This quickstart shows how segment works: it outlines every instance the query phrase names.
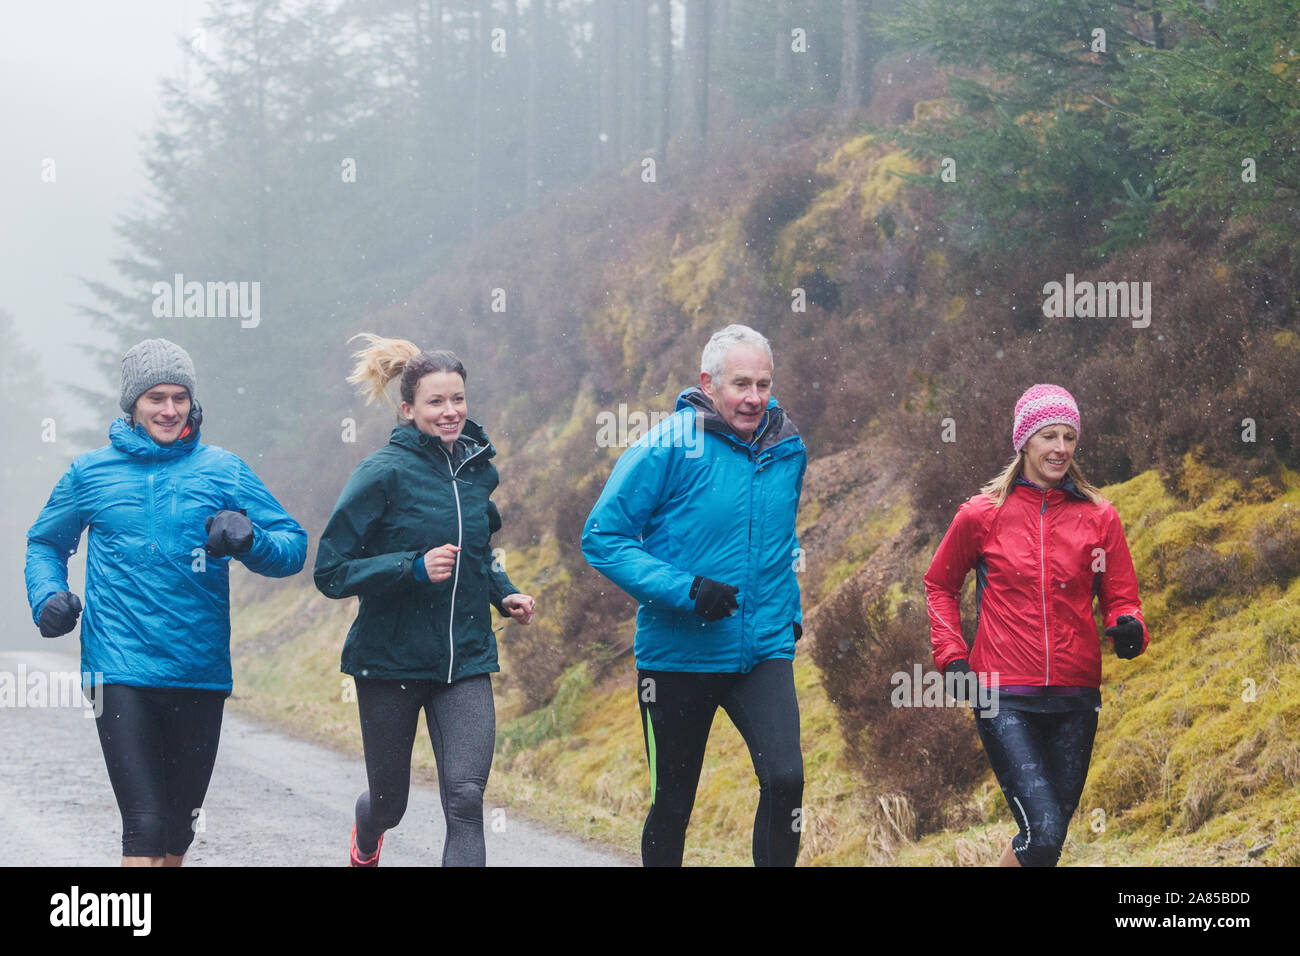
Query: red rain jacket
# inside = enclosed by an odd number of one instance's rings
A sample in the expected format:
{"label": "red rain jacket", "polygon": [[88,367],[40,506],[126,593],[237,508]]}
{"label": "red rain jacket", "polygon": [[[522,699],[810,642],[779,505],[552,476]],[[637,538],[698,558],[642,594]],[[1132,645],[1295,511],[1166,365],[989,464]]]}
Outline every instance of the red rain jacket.
{"label": "red rain jacket", "polygon": [[[1105,627],[1113,626],[1120,615],[1131,615],[1143,624],[1143,652],[1150,639],[1142,616],[1135,571],[1119,518],[1111,503],[1093,504],[1067,479],[1060,488],[1044,490],[1027,484],[1016,484],[1001,507],[983,493],[961,504],[924,577],[935,665],[941,670],[954,660],[963,658],[992,685],[1043,685],[1099,687],[1101,678],[1100,638],[1093,615],[1093,596],[1099,597]],[[969,647],[962,636],[958,609],[961,589],[968,571],[977,571],[977,628],[974,644]]]}

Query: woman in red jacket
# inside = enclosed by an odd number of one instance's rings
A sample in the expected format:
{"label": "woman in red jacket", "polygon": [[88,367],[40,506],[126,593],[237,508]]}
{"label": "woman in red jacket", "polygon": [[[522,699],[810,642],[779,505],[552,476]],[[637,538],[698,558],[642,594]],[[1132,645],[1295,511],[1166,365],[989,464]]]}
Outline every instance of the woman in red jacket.
{"label": "woman in red jacket", "polygon": [[[1117,656],[1130,660],[1145,650],[1148,641],[1131,557],[1116,510],[1083,476],[1073,458],[1081,426],[1074,398],[1062,387],[1041,384],[1029,388],[1016,403],[1013,432],[1016,457],[1000,475],[960,507],[925,576],[933,655],[959,699],[974,680],[995,694],[996,706],[977,710],[976,728],[1019,830],[1000,860],[1000,865],[1055,866],[1084,786],[1100,709],[1101,656],[1092,602],[1096,596]],[[962,638],[958,607],[965,576],[976,570],[977,628],[973,646]]]}

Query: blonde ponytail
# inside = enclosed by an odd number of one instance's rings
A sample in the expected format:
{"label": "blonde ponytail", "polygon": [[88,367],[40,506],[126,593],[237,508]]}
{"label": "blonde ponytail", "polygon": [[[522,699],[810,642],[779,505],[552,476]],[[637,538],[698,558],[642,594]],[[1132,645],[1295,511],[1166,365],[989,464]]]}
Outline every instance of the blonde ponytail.
{"label": "blonde ponytail", "polygon": [[349,343],[359,338],[367,342],[366,346],[352,355],[358,361],[346,381],[358,386],[358,393],[369,403],[387,397],[386,387],[389,382],[403,374],[409,361],[421,353],[419,347],[407,340],[386,338],[370,333],[361,333],[350,338]]}

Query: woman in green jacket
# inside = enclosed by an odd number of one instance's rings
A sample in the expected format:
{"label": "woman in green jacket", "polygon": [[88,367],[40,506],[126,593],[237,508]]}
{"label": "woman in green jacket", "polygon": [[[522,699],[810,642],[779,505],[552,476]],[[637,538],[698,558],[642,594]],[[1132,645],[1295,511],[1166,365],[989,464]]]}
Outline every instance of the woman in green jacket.
{"label": "woman in green jacket", "polygon": [[447,832],[442,865],[483,865],[485,861],[482,802],[494,748],[495,720],[490,674],[499,670],[489,604],[523,625],[531,622],[535,608],[532,597],[519,593],[493,556],[488,539],[502,524],[490,496],[498,483],[493,446],[480,426],[467,418],[464,366],[451,351],[424,352],[410,342],[363,334],[368,346],[355,354],[357,362],[349,381],[358,385],[368,401],[384,395],[386,383],[400,376],[400,418],[387,445],[365,458],[353,472],[320,539],[314,573],[316,587],[332,599],[358,595],[361,607],[344,644],[341,670],[355,678],[369,789],[358,797],[349,864],[375,867],[385,831],[397,825],[406,809],[412,751],[420,709],[424,709],[434,751]]}

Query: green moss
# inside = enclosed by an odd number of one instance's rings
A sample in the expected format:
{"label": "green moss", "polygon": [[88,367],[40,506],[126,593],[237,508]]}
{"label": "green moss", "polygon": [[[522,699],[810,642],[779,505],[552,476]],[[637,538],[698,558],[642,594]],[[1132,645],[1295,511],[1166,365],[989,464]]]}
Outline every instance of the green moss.
{"label": "green moss", "polygon": [[870,134],[864,134],[843,143],[835,152],[830,159],[819,165],[818,172],[826,174],[842,173],[847,171],[855,159],[865,154],[870,146],[874,145],[875,137]]}
{"label": "green moss", "polygon": [[948,300],[941,317],[944,323],[953,323],[965,310],[967,301],[965,297],[961,296],[952,296]]}
{"label": "green moss", "polygon": [[1130,537],[1171,513],[1185,507],[1168,492],[1159,475],[1152,470],[1140,474],[1126,482],[1108,486],[1100,490],[1113,503]]}
{"label": "green moss", "polygon": [[915,103],[913,109],[913,120],[918,123],[924,123],[949,117],[956,114],[955,104],[953,100],[946,98],[937,98],[939,99],[920,100]]}
{"label": "green moss", "polygon": [[827,597],[856,571],[884,541],[898,533],[910,519],[910,509],[904,504],[885,504],[875,505],[866,513],[839,549],[837,558],[822,577],[820,599]]}
{"label": "green moss", "polygon": [[[1156,553],[1177,543],[1211,541],[1216,548],[1246,550],[1256,529],[1300,507],[1300,483],[1295,472],[1282,472],[1283,491],[1271,499],[1235,500],[1246,493],[1225,476],[1196,464],[1183,479],[1196,497],[1180,501],[1153,472],[1104,489],[1123,518],[1143,588],[1144,614],[1153,638],[1146,655],[1129,662],[1103,651],[1103,707],[1088,780],[1062,861],[1070,865],[1300,864],[1300,828],[1295,827],[1300,755],[1300,575],[1187,605],[1148,593]],[[586,664],[566,671],[549,706],[529,714],[502,717],[501,752],[489,783],[488,804],[526,807],[529,814],[635,852],[648,801],[648,778],[631,665],[594,687]],[[914,841],[898,836],[907,808],[857,774],[814,664],[803,654],[795,662],[806,776],[801,862],[808,865],[947,865],[995,862],[1015,828],[990,773],[981,774],[954,813],[964,824]],[[329,602],[308,585],[290,585],[260,600],[236,603],[234,623],[235,707],[361,756],[359,728],[350,681],[338,672],[338,657],[356,602]],[[686,857],[689,863],[745,864],[757,793],[749,753],[729,720],[719,715],[705,761]],[[560,608],[568,581],[555,540],[548,538],[508,556],[515,581],[534,592],[557,593],[546,606]],[[852,573],[879,542],[905,526],[907,508],[874,508],[845,543],[844,574]],[[430,748],[415,748],[416,777],[428,777],[433,764]],[[900,583],[887,593],[892,605],[910,596]]]}
{"label": "green moss", "polygon": [[851,182],[838,182],[817,194],[803,215],[785,226],[778,232],[774,247],[772,263],[781,285],[793,288],[801,281],[801,277],[820,269],[829,277],[834,278],[831,250],[831,240],[836,231],[829,227],[829,217],[846,201],[851,189]]}
{"label": "green moss", "polygon": [[805,497],[800,503],[797,522],[797,532],[802,533],[808,528],[815,524],[822,513],[822,504],[820,499]]}
{"label": "green moss", "polygon": [[553,534],[547,533],[537,544],[519,548],[508,549],[504,556],[506,572],[514,583],[525,593],[536,595],[554,589],[565,589],[572,583],[569,569],[563,564],[558,542]]}
{"label": "green moss", "polygon": [[901,151],[894,151],[885,154],[870,166],[858,188],[861,219],[868,220],[875,219],[887,205],[895,202],[905,183],[905,175],[918,172],[920,167],[916,161]]}
{"label": "green moss", "polygon": [[[1130,663],[1105,654],[1103,684],[1108,692],[1083,808],[1102,811],[1108,821],[1105,831],[1078,831],[1076,839],[1096,842],[1121,840],[1139,843],[1174,838],[1179,852],[1199,859],[1211,855],[1205,842],[1220,839],[1227,819],[1231,830],[1270,830],[1276,799],[1286,799],[1300,776],[1300,754],[1291,743],[1300,724],[1300,654],[1293,643],[1300,632],[1300,578],[1280,588],[1266,586],[1239,603],[1221,596],[1191,605],[1144,609],[1153,642],[1144,656]],[[1284,476],[1287,492],[1269,503],[1224,505],[1240,494],[1239,484],[1189,459],[1182,479],[1197,497],[1180,509],[1151,473],[1105,490],[1125,519],[1140,577],[1149,574],[1148,562],[1165,553],[1211,541],[1229,553],[1247,548],[1251,530],[1282,509],[1295,489],[1293,475]]]}
{"label": "green moss", "polygon": [[505,755],[520,749],[534,748],[547,740],[566,737],[571,733],[577,720],[584,697],[590,690],[591,682],[585,660],[568,669],[557,683],[555,695],[548,705],[504,723],[498,728],[496,742],[497,753]]}
{"label": "green moss", "polygon": [[689,248],[683,254],[670,258],[663,284],[667,297],[689,317],[702,312],[706,313],[704,325],[713,320],[712,298],[727,278],[732,258],[738,254],[741,246],[739,224],[734,219],[725,223],[715,239]]}
{"label": "green moss", "polygon": [[819,269],[831,279],[835,278],[834,263],[843,261],[842,230],[835,227],[834,218],[842,210],[855,208],[861,220],[877,220],[880,239],[887,240],[891,227],[905,211],[900,193],[905,182],[902,174],[916,172],[920,165],[902,151],[887,149],[870,136],[861,136],[844,142],[829,158],[818,165],[817,174],[830,182],[815,197],[801,216],[783,227],[777,234],[771,265],[776,282],[793,288],[803,277]]}

